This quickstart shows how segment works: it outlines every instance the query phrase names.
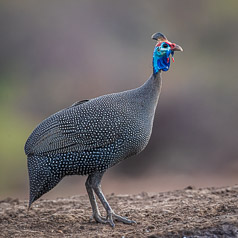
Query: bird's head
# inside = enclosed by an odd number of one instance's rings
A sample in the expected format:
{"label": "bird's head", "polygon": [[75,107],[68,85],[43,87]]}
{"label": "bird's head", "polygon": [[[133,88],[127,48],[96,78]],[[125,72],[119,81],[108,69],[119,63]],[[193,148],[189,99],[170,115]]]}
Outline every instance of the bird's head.
{"label": "bird's head", "polygon": [[161,70],[165,71],[169,71],[168,70],[170,66],[170,54],[172,57],[173,63],[174,61],[174,52],[177,51],[183,51],[182,47],[174,43],[172,43],[169,41],[167,39],[162,33],[154,33],[151,38],[157,41],[156,45],[154,49],[153,58],[153,73],[156,74]]}

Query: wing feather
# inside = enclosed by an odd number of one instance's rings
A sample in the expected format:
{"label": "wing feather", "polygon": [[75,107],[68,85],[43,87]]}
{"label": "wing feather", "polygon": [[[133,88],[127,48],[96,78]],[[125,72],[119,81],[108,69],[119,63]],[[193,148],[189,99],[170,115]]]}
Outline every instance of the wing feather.
{"label": "wing feather", "polygon": [[[101,147],[114,142],[121,137],[123,126],[123,117],[121,113],[118,113],[118,109],[113,111],[112,107],[102,103],[97,103],[93,100],[77,102],[70,107],[58,112],[41,122],[32,133],[28,139],[25,146],[25,153],[28,155],[32,154],[57,153],[72,151],[77,151],[90,150],[97,147]],[[113,120],[113,126],[111,123]]]}

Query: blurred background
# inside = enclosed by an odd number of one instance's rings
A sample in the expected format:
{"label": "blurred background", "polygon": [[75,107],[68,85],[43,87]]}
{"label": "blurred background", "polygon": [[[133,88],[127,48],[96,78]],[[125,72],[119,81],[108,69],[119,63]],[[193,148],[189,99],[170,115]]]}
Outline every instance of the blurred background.
{"label": "blurred background", "polygon": [[[141,154],[126,161],[111,169],[105,175],[102,183],[105,193],[119,193],[156,192],[183,188],[189,185],[199,187],[233,185],[238,181],[238,79],[237,75],[238,59],[238,1],[206,0],[195,1],[183,0],[158,1],[128,0],[115,1],[103,0],[99,1],[93,0],[12,1],[2,0],[0,4],[0,179],[0,198],[11,196],[23,199],[28,198],[28,177],[24,144],[33,129],[45,118],[57,111],[72,104],[76,101],[96,97],[108,93],[121,91],[138,87],[146,81],[152,72],[152,54],[155,43],[149,38],[155,31],[163,32],[169,40],[182,46],[185,52],[175,54],[175,61],[168,72],[163,74],[163,87],[155,119],[153,132],[149,145]],[[66,178],[53,190],[48,193],[44,198],[52,198],[86,193],[84,184],[86,177],[75,176]]]}

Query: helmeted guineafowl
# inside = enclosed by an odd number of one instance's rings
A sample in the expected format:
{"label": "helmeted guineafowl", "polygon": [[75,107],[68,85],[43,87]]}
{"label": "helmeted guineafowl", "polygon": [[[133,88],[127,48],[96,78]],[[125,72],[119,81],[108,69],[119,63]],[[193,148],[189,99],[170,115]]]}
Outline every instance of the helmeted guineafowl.
{"label": "helmeted guineafowl", "polygon": [[[151,135],[155,111],[157,104],[161,88],[161,71],[167,71],[170,66],[170,53],[173,57],[174,51],[182,51],[181,47],[168,41],[166,37],[160,33],[156,33],[151,37],[157,41],[153,55],[153,73],[149,79],[141,86],[135,89],[122,92],[105,95],[93,99],[76,102],[72,106],[62,110],[52,115],[39,124],[29,137],[25,145],[25,152],[28,158],[28,167],[30,186],[30,192],[29,207],[37,199],[57,185],[62,178],[67,175],[88,175],[86,186],[87,191],[93,211],[93,216],[96,221],[102,223],[108,223],[114,227],[114,223],[113,219],[130,224],[135,222],[115,214],[104,196],[100,185],[103,174],[109,168],[129,157],[137,154],[145,148]],[[107,212],[107,217],[103,218],[100,214],[96,201],[95,194],[96,194]]]}

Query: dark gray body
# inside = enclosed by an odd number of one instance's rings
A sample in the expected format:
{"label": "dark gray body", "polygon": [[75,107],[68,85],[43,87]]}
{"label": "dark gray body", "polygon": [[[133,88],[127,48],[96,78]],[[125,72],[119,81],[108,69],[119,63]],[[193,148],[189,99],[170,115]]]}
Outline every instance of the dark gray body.
{"label": "dark gray body", "polygon": [[151,135],[155,111],[159,96],[161,85],[160,73],[156,76],[152,75],[145,84],[138,88],[132,90],[106,95],[96,98],[76,103],[70,107],[62,110],[54,114],[40,123],[27,140],[25,147],[25,152],[28,157],[28,166],[30,182],[30,204],[54,187],[65,175],[85,175],[103,171],[125,159],[142,151],[146,146]]}

